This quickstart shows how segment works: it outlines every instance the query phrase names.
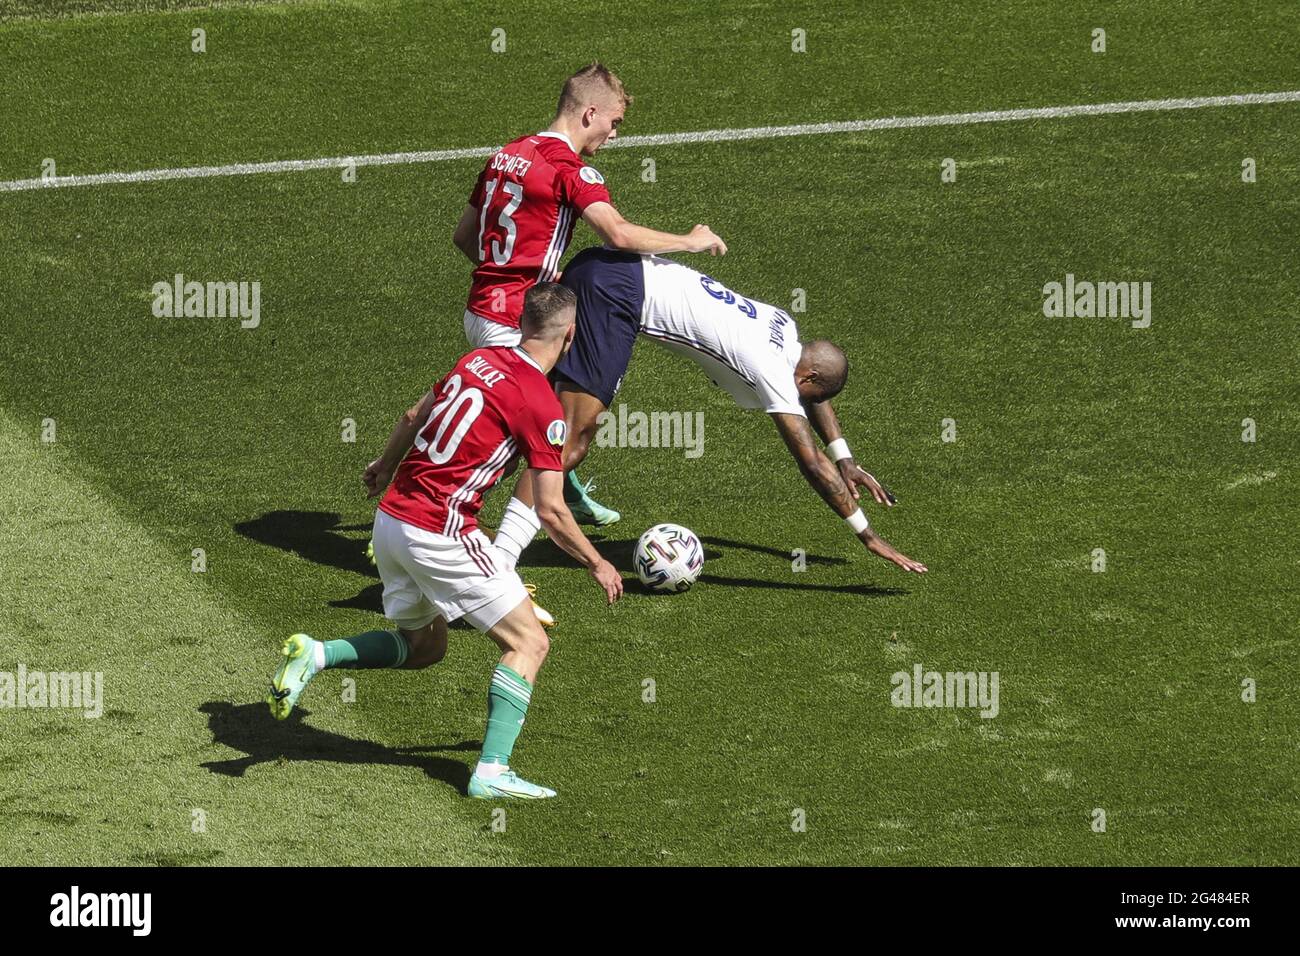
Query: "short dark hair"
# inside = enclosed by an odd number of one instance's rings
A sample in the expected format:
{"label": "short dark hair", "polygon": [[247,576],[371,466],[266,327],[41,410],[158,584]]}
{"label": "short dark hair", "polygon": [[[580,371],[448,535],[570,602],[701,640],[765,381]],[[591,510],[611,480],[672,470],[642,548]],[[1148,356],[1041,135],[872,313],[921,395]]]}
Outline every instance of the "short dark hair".
{"label": "short dark hair", "polygon": [[525,296],[520,323],[521,335],[525,338],[532,337],[549,338],[567,328],[568,322],[561,317],[568,307],[576,309],[576,294],[570,289],[555,282],[539,282],[529,288]]}

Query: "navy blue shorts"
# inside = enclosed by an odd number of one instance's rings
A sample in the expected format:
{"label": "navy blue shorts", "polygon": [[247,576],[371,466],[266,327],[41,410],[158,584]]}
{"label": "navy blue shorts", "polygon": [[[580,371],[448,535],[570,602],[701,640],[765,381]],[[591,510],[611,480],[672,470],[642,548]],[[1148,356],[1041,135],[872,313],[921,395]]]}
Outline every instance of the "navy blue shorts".
{"label": "navy blue shorts", "polygon": [[555,367],[555,381],[570,383],[600,399],[609,408],[630,362],[640,325],[644,294],[644,276],[640,254],[613,251],[602,247],[591,247],[580,252],[563,270],[561,284],[571,289],[577,296],[577,325],[573,346]]}

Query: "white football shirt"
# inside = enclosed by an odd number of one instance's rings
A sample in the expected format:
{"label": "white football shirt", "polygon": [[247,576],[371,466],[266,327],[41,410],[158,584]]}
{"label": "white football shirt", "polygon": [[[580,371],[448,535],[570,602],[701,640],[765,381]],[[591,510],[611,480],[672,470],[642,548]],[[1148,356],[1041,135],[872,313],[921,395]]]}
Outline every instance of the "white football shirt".
{"label": "white football shirt", "polygon": [[726,390],[742,408],[804,416],[793,374],[802,351],[796,324],[787,313],[771,305],[745,298],[700,272],[664,257],[643,255],[645,297],[642,310],[641,332],[665,347],[696,362],[714,384]]}

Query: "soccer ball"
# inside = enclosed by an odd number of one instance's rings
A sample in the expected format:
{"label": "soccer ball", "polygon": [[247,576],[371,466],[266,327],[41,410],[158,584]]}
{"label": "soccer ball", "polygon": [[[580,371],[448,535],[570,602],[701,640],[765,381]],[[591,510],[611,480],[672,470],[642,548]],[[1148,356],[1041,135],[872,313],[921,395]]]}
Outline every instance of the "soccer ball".
{"label": "soccer ball", "polygon": [[699,577],[704,563],[703,547],[698,537],[690,530],[678,525],[666,523],[649,528],[639,539],[634,554],[635,569],[641,582],[651,590],[661,592],[680,592],[689,589]]}

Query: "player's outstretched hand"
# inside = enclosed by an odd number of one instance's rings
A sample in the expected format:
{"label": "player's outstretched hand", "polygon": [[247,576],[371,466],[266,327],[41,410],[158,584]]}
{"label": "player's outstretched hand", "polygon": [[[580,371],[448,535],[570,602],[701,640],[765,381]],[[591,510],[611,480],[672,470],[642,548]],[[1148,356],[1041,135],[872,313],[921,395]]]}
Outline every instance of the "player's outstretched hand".
{"label": "player's outstretched hand", "polygon": [[712,231],[709,226],[702,224],[697,224],[688,235],[690,242],[690,252],[700,253],[707,252],[712,255],[726,255],[727,247],[724,241]]}
{"label": "player's outstretched hand", "polygon": [[363,473],[362,479],[367,491],[367,497],[372,498],[380,494],[386,489],[392,478],[392,473],[383,467],[382,459],[377,459],[369,464]]}
{"label": "player's outstretched hand", "polygon": [[860,499],[859,485],[868,489],[871,493],[876,503],[885,507],[892,507],[896,502],[895,498],[871,473],[867,472],[850,459],[841,459],[837,464],[846,485],[856,499]]}
{"label": "player's outstretched hand", "polygon": [[623,592],[623,584],[622,577],[612,564],[603,560],[590,569],[590,574],[605,591],[607,598],[607,603],[611,605],[620,598]]}
{"label": "player's outstretched hand", "polygon": [[925,565],[908,557],[895,549],[890,544],[867,529],[863,533],[867,548],[873,553],[895,564],[907,572],[925,573],[928,569]]}

